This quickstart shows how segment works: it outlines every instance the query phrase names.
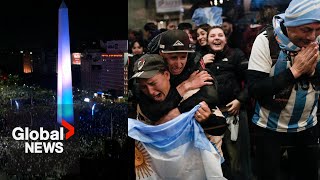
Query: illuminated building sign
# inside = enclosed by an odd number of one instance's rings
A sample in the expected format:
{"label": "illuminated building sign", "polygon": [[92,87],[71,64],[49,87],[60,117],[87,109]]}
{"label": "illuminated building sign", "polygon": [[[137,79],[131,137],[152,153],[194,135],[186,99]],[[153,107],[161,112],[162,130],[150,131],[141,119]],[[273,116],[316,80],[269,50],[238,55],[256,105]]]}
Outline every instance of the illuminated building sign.
{"label": "illuminated building sign", "polygon": [[72,64],[75,65],[81,65],[81,53],[72,53]]}
{"label": "illuminated building sign", "polygon": [[101,54],[102,58],[122,58],[123,56],[123,54],[102,54],[102,56]]}

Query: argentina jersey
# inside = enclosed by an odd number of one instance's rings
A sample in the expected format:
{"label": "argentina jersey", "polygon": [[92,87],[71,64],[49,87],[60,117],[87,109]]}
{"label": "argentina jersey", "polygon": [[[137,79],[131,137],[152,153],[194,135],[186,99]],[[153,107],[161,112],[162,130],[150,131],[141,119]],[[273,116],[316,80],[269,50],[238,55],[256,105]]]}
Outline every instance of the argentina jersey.
{"label": "argentina jersey", "polygon": [[[282,110],[277,112],[271,111],[263,107],[257,102],[252,120],[258,126],[279,132],[296,132],[304,130],[313,126],[317,124],[317,115],[316,117],[318,103],[319,93],[313,86],[310,82],[306,81],[307,84],[302,84],[298,82],[292,87],[292,90],[287,102]],[[280,72],[290,67],[290,61],[284,61],[278,60],[276,64],[272,67],[270,75],[271,76],[277,75]]]}
{"label": "argentina jersey", "polygon": [[252,120],[256,125],[272,130],[280,132],[296,132],[304,130],[317,124],[317,115],[316,117],[318,102],[318,93],[313,88],[311,84],[308,90],[297,90],[297,91],[293,88],[288,102],[284,109],[279,113],[275,112],[271,112],[267,109],[261,106],[260,106],[258,102],[256,104],[255,111]]}

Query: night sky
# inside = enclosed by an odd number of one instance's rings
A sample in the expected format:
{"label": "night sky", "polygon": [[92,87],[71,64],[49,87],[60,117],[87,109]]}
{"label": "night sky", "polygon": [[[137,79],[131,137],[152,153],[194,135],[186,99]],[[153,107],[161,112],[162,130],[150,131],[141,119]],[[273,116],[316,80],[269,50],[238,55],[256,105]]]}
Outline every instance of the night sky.
{"label": "night sky", "polygon": [[[1,5],[2,7],[0,11],[0,47],[13,47],[17,48],[24,47],[43,47],[48,48],[57,47],[58,25],[58,10],[62,0],[10,0]],[[71,50],[76,49],[83,41],[90,40],[122,40],[127,39],[127,0],[122,0],[112,1],[112,5],[109,5],[110,1],[98,0],[91,0],[87,1],[83,0],[64,0],[68,8],[69,18],[69,25],[71,46]],[[116,9],[114,3],[119,3]],[[118,13],[113,13],[114,9]]]}

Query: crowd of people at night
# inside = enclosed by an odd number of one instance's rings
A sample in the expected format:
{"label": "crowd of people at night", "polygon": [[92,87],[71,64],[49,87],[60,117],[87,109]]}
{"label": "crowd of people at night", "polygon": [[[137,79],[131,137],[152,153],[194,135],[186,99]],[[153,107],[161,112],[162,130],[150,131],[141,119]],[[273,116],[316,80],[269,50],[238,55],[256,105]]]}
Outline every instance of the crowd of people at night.
{"label": "crowd of people at night", "polygon": [[[224,178],[232,180],[309,179],[319,180],[319,135],[318,108],[320,79],[319,74],[319,32],[320,27],[319,0],[307,1],[292,0],[285,10],[280,11],[274,6],[264,6],[257,14],[257,22],[248,25],[244,28],[238,28],[236,20],[226,16],[218,16],[214,24],[204,21],[182,22],[159,29],[157,23],[147,22],[143,27],[129,30],[129,53],[128,75],[130,92],[129,103],[129,117],[150,125],[156,126],[166,124],[176,117],[200,103],[200,107],[193,117],[201,125],[207,137],[224,159],[221,165]],[[138,139],[131,139],[137,147],[131,152],[133,160],[130,166],[136,170],[130,172],[132,177],[141,175],[134,163],[140,162],[137,158]],[[152,160],[150,167],[158,168]],[[207,90],[213,86],[213,91]],[[147,150],[149,145],[143,145]]]}
{"label": "crowd of people at night", "polygon": [[[126,158],[125,140],[127,136],[127,103],[94,102],[88,103],[83,101],[90,93],[83,91],[85,93],[75,93],[74,100],[74,122],[75,134],[70,139],[63,141],[63,153],[45,153],[39,154],[25,153],[25,141],[18,141],[12,138],[12,132],[15,127],[29,128],[29,130],[37,130],[41,127],[48,131],[57,130],[62,126],[57,121],[57,109],[56,94],[51,90],[17,85],[4,83],[0,86],[2,90],[0,98],[1,105],[0,120],[0,179],[68,179],[76,178],[84,179],[84,177],[101,178],[111,173],[115,169],[104,170],[108,167],[118,168],[118,164],[126,162]],[[92,108],[94,103],[97,104],[93,112]],[[99,165],[100,161],[105,165]]]}

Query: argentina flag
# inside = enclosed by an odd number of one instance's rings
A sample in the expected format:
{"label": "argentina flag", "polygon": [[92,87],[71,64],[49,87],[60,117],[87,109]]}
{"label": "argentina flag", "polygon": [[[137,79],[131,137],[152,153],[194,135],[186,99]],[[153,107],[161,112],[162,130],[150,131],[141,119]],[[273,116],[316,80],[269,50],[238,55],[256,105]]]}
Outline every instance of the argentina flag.
{"label": "argentina flag", "polygon": [[194,12],[192,16],[192,21],[198,26],[205,23],[210,25],[211,26],[217,26],[222,25],[222,11],[223,11],[221,7],[213,6],[211,7],[197,8]]}
{"label": "argentina flag", "polygon": [[170,121],[160,125],[155,126],[145,124],[142,122],[134,119],[128,118],[128,135],[132,138],[136,140],[135,145],[135,165],[136,179],[139,180],[225,180],[222,173],[221,164],[222,159],[214,147],[207,138],[201,126],[197,122],[194,117],[194,114],[201,105],[196,105],[191,111],[184,113]]}

